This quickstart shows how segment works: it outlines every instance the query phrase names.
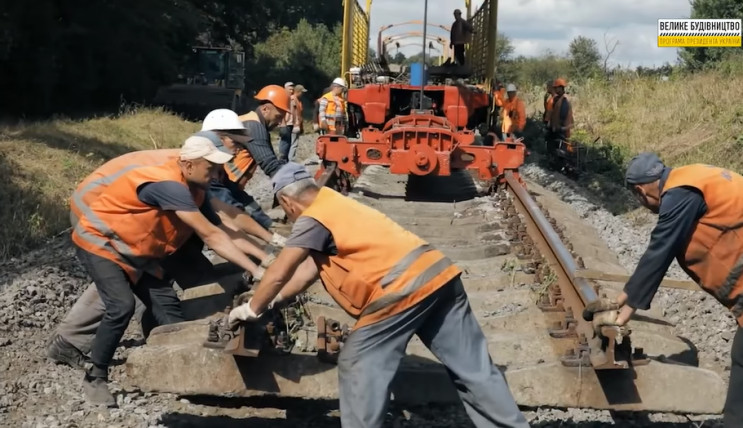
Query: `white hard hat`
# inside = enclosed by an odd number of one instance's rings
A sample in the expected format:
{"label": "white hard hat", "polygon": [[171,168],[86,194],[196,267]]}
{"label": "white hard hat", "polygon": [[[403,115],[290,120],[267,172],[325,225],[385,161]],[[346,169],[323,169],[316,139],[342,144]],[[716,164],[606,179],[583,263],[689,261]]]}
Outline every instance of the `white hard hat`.
{"label": "white hard hat", "polygon": [[229,109],[216,109],[207,114],[203,122],[201,131],[225,131],[231,138],[240,143],[246,143],[252,140],[249,135],[245,126],[239,119],[238,114]]}
{"label": "white hard hat", "polygon": [[290,81],[284,84],[284,88],[289,88],[294,87],[294,83]]}
{"label": "white hard hat", "polygon": [[344,88],[348,86],[347,85],[345,79],[338,77],[333,80],[332,84],[335,84],[344,87]]}
{"label": "white hard hat", "polygon": [[515,85],[511,83],[509,83],[506,88],[506,91],[509,92],[513,92],[517,91],[517,89]]}
{"label": "white hard hat", "polygon": [[210,112],[205,118],[202,125],[202,131],[229,130],[241,130],[246,129],[243,123],[239,119],[237,113],[228,109],[217,109]]}

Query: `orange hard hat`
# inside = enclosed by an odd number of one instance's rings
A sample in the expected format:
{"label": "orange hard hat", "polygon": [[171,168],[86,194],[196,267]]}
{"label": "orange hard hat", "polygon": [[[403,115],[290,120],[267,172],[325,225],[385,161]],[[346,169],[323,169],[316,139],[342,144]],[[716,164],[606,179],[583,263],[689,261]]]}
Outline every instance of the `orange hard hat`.
{"label": "orange hard hat", "polygon": [[290,108],[290,96],[284,88],[278,85],[269,85],[262,88],[255,97],[257,99],[261,101],[267,101],[271,103],[276,107],[285,112],[289,112]]}
{"label": "orange hard hat", "polygon": [[567,86],[566,80],[562,78],[558,78],[554,80],[553,87],[557,87],[561,86],[563,87]]}

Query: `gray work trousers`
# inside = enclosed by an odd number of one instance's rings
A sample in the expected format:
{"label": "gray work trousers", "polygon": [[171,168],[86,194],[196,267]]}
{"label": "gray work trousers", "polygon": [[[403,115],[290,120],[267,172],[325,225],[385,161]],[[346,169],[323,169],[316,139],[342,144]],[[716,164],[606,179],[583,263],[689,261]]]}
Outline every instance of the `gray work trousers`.
{"label": "gray work trousers", "polygon": [[341,351],[338,362],[341,423],[343,428],[375,428],[382,427],[390,396],[390,386],[409,342],[415,333],[430,351],[445,365],[469,417],[477,428],[496,427],[529,428],[528,424],[517,406],[503,375],[492,362],[487,347],[487,341],[471,309],[461,280],[457,277],[423,301],[408,310],[384,320],[358,329],[350,334]]}

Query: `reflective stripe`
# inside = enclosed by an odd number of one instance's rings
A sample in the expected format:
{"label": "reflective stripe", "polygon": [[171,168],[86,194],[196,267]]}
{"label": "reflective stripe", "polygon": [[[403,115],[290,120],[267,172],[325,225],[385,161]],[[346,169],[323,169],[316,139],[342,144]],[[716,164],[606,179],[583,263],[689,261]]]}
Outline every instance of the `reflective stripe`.
{"label": "reflective stripe", "polygon": [[382,279],[380,283],[381,287],[385,288],[390,284],[396,280],[423,254],[434,249],[428,244],[424,244],[414,249],[400,260]]}
{"label": "reflective stripe", "polygon": [[723,284],[719,288],[715,290],[715,294],[718,299],[724,302],[731,302],[729,297],[738,281],[743,273],[743,254],[736,262],[730,271]]}
{"label": "reflective stripe", "polygon": [[226,163],[226,165],[235,179],[235,180],[239,180],[243,174],[243,173],[235,164],[232,160]]}
{"label": "reflective stripe", "polygon": [[110,184],[125,173],[141,166],[137,164],[128,166],[111,175],[102,177],[91,182],[78,192],[73,193],[73,200],[78,208],[96,230],[109,239],[109,242],[97,236],[91,234],[79,225],[79,219],[74,228],[79,237],[94,245],[102,248],[114,255],[116,259],[133,268],[149,272],[158,277],[162,277],[162,270],[154,259],[141,257],[135,254],[129,245],[127,244],[100,219],[88,205],[83,202],[83,196],[98,186],[106,184]]}
{"label": "reflective stripe", "polygon": [[373,313],[399,302],[412,294],[417,290],[431,281],[435,277],[451,266],[453,263],[448,257],[444,257],[430,266],[407,284],[404,288],[397,292],[386,294],[370,303],[361,313],[359,318]]}

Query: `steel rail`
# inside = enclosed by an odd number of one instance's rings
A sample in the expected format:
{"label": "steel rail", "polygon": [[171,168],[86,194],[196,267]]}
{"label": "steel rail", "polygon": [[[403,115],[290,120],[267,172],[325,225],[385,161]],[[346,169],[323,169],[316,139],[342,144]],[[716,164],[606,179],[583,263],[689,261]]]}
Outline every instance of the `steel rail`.
{"label": "steel rail", "polygon": [[585,356],[580,354],[581,350],[589,352],[587,356],[594,369],[629,369],[629,361],[616,361],[615,345],[622,342],[619,327],[603,327],[600,334],[609,340],[604,341],[596,334],[592,323],[583,319],[582,314],[586,305],[599,297],[591,284],[585,279],[577,275],[578,267],[572,255],[526,189],[510,171],[505,171],[505,177],[508,191],[514,196],[513,201],[518,211],[524,216],[527,232],[540,252],[556,275],[559,288],[564,300],[565,309],[570,311],[566,315],[565,330],[574,331],[578,338],[578,359]]}

